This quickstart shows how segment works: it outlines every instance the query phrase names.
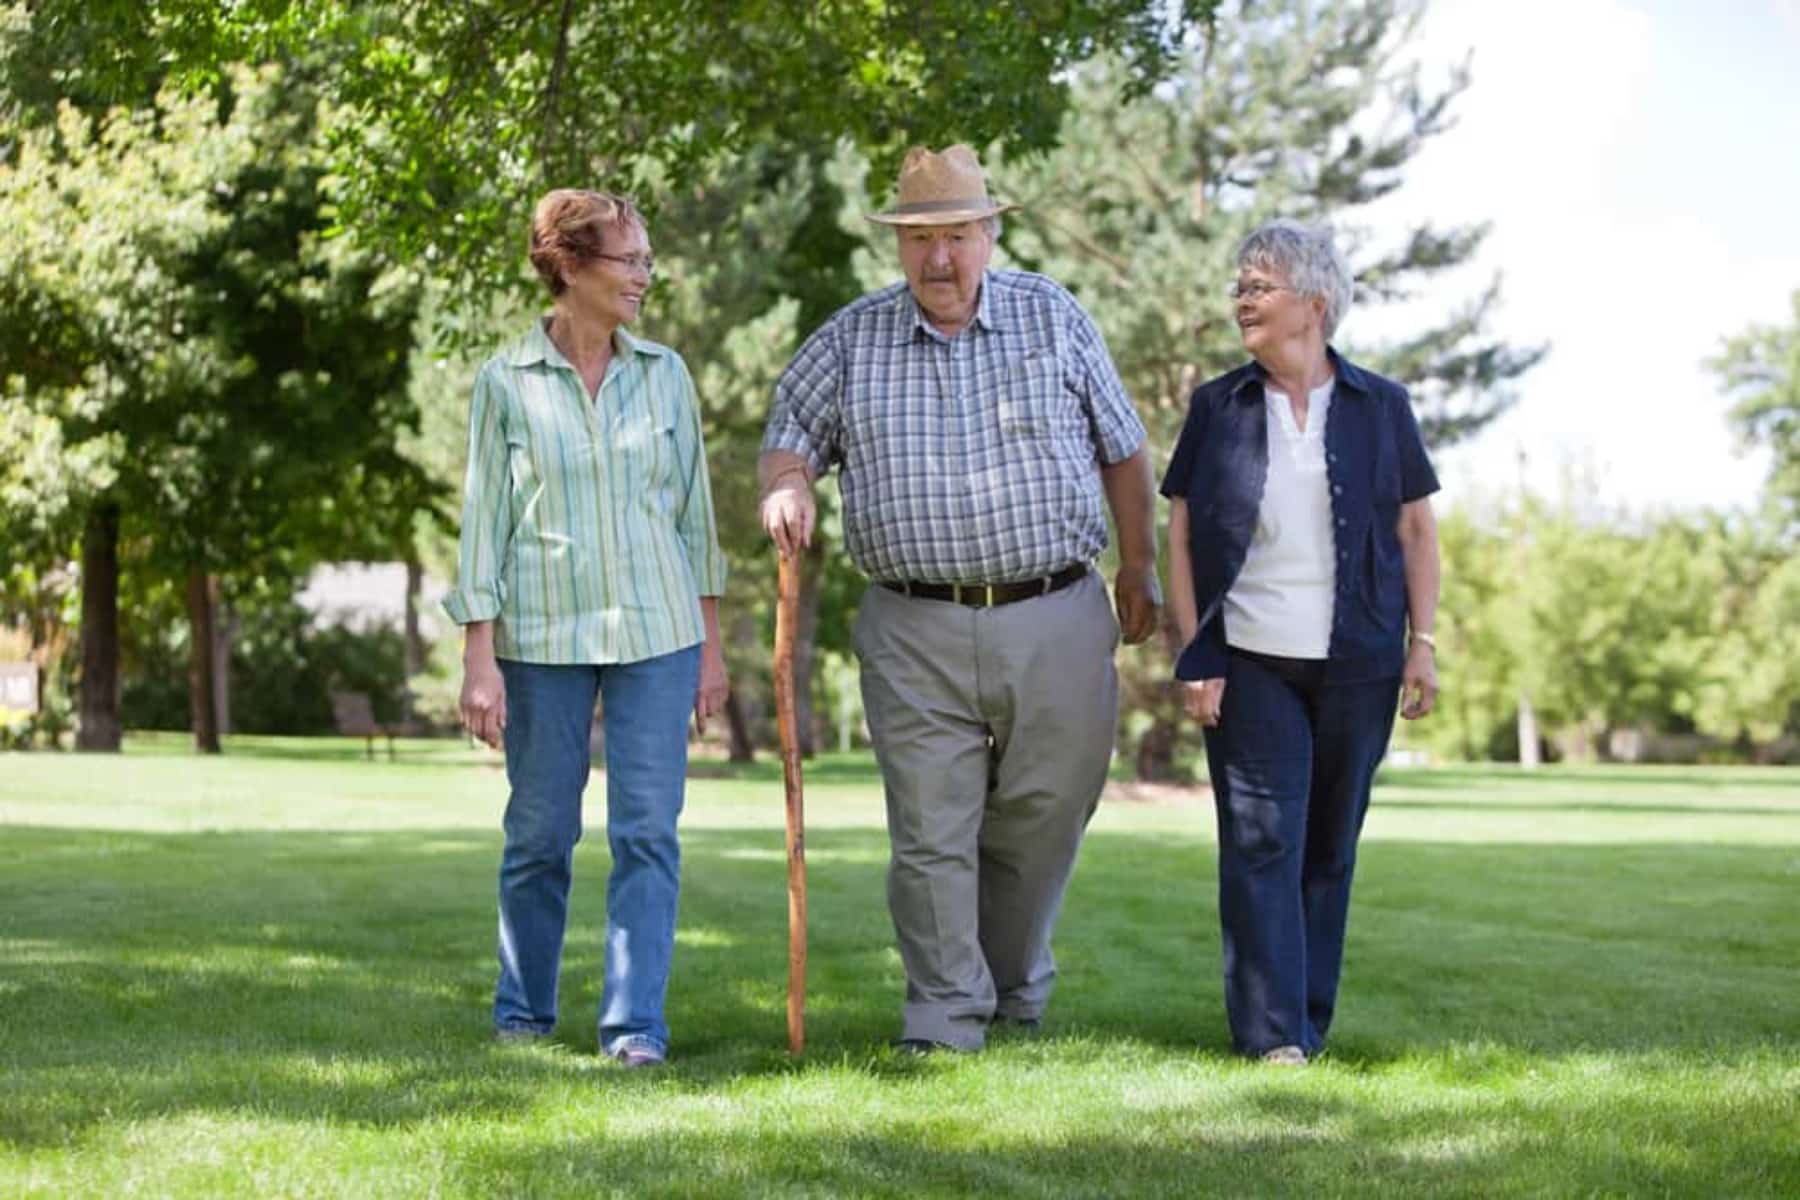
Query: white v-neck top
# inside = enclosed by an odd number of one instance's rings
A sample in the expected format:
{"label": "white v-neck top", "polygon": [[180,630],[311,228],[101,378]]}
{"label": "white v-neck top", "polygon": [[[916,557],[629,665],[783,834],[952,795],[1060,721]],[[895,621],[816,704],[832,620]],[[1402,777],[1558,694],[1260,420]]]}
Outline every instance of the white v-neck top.
{"label": "white v-neck top", "polygon": [[1335,571],[1330,494],[1326,471],[1325,430],[1335,379],[1331,377],[1310,393],[1306,429],[1297,427],[1288,395],[1265,385],[1269,458],[1267,479],[1255,531],[1242,569],[1225,596],[1223,610],[1225,638],[1229,645],[1259,653],[1300,659],[1326,659],[1332,626]]}

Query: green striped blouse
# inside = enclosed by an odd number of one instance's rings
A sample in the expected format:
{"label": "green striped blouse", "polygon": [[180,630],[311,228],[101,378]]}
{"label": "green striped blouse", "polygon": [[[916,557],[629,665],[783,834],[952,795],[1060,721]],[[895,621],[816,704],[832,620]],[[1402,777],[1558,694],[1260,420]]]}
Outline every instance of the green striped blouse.
{"label": "green striped blouse", "polygon": [[697,404],[691,379],[680,356],[664,346],[615,331],[613,357],[595,401],[588,401],[579,374],[536,322],[526,334],[483,364],[473,389],[457,583],[443,605],[457,624],[495,619],[495,651],[500,658],[551,664],[632,662],[682,649],[704,639],[698,597],[722,595],[727,567],[718,542]]}

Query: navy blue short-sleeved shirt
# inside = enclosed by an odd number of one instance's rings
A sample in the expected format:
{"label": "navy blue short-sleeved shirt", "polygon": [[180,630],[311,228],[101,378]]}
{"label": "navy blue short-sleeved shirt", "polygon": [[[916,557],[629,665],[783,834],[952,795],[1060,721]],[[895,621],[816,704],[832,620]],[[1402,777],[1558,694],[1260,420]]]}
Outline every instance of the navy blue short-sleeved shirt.
{"label": "navy blue short-sleeved shirt", "polygon": [[[1325,442],[1337,578],[1326,674],[1330,682],[1350,682],[1398,675],[1403,667],[1406,603],[1403,557],[1398,535],[1399,507],[1439,490],[1406,388],[1328,351],[1336,377],[1326,421]],[[1268,436],[1263,367],[1253,362],[1199,386],[1191,397],[1189,414],[1161,487],[1162,495],[1186,500],[1190,556],[1198,623],[1196,636],[1177,659],[1175,677],[1188,681],[1224,676],[1227,652],[1222,615],[1224,597],[1242,568],[1256,525],[1268,470]]]}

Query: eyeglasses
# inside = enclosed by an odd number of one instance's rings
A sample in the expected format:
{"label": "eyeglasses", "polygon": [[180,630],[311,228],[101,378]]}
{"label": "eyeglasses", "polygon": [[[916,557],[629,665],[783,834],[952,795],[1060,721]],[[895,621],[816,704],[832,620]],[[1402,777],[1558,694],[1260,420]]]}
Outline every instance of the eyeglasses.
{"label": "eyeglasses", "polygon": [[656,262],[653,255],[621,255],[601,253],[594,257],[622,264],[628,271],[640,271],[648,277],[654,277],[656,273]]}
{"label": "eyeglasses", "polygon": [[1247,300],[1258,302],[1274,292],[1295,290],[1285,285],[1275,285],[1260,281],[1253,281],[1248,284],[1234,284],[1229,290],[1229,296],[1234,301]]}

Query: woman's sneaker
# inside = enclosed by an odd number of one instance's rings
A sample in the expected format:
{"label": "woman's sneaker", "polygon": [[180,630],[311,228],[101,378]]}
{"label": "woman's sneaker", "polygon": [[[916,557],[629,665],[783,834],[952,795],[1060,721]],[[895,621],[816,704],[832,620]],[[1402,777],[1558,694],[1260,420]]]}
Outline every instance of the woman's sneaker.
{"label": "woman's sneaker", "polygon": [[634,1069],[656,1067],[665,1064],[666,1053],[648,1038],[626,1037],[617,1042],[608,1055],[627,1069]]}

